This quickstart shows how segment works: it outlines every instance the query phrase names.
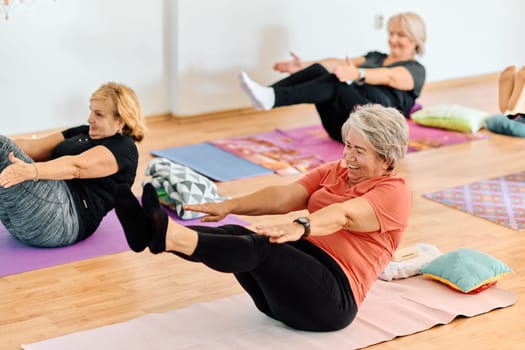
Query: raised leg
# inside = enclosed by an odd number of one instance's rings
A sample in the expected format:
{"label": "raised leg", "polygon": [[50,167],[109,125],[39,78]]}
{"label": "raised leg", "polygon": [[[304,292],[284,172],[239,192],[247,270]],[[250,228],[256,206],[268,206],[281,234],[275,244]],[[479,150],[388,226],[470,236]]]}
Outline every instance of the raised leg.
{"label": "raised leg", "polygon": [[139,202],[128,186],[122,185],[117,190],[115,201],[115,211],[124,231],[129,247],[136,252],[142,252],[148,245],[152,229],[152,224],[151,220],[147,218]]}
{"label": "raised leg", "polygon": [[508,102],[508,108],[510,113],[514,114],[521,113],[525,113],[525,65],[515,74],[513,90]]}
{"label": "raised leg", "polygon": [[509,100],[512,94],[514,86],[514,81],[517,69],[515,65],[506,67],[500,74],[499,77],[498,86],[499,108],[502,113],[506,113],[509,109],[508,104],[509,104]]}
{"label": "raised leg", "polygon": [[191,255],[196,246],[197,240],[197,232],[178,223],[170,219],[160,204],[154,187],[148,182],[143,188],[142,207],[127,185],[119,188],[115,202],[115,208],[118,218],[122,225],[128,244],[133,251],[140,252],[149,247],[150,251],[155,254],[161,253],[165,251],[173,251],[182,253],[186,255]]}
{"label": "raised leg", "polygon": [[252,104],[255,109],[260,110],[269,110],[274,107],[275,99],[275,94],[273,88],[264,86],[252,80],[245,72],[241,72],[239,76],[241,87],[249,97]]}

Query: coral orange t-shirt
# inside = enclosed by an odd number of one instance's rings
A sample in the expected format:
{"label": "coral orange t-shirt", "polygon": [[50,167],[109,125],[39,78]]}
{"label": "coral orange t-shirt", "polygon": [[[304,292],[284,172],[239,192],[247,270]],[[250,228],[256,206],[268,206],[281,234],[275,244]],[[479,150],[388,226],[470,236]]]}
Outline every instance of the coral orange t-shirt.
{"label": "coral orange t-shirt", "polygon": [[363,302],[369,288],[389,262],[400,242],[403,233],[406,228],[412,201],[411,191],[404,179],[394,174],[368,179],[353,186],[348,185],[347,167],[343,160],[322,165],[300,178],[297,182],[306,188],[310,195],[307,206],[308,212],[314,212],[331,204],[343,202],[358,197],[363,197],[368,201],[374,210],[380,226],[380,230],[373,232],[356,232],[343,229],[325,236],[311,236],[307,239],[322,249],[335,259],[348,278],[357,306]]}

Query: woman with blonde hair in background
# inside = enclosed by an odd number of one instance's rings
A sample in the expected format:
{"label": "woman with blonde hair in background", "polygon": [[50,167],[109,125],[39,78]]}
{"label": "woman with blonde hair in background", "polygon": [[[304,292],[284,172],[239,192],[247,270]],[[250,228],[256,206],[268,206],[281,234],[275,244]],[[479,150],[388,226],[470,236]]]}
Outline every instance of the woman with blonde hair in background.
{"label": "woman with blonde hair in background", "polygon": [[111,82],[103,85],[93,93],[90,99],[90,113],[87,120],[88,124],[71,128],[36,139],[11,139],[0,134],[0,220],[12,236],[26,244],[39,247],[51,247],[66,246],[85,239],[95,232],[103,217],[114,207],[115,194],[119,186],[131,187],[135,179],[138,162],[138,151],[135,143],[143,140],[146,128],[139,101],[134,91],[125,85]]}

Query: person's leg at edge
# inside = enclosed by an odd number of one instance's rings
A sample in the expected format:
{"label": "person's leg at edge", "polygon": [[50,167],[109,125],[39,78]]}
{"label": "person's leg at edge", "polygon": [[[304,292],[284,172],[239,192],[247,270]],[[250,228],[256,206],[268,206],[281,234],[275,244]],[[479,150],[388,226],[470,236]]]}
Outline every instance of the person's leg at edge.
{"label": "person's leg at edge", "polygon": [[[191,227],[185,227],[169,219],[164,233],[164,249],[182,257],[189,256],[192,261],[199,261],[217,271],[232,273],[241,278],[241,284],[244,288],[250,283],[251,287],[246,289],[256,302],[257,307],[263,312],[294,328],[312,331],[329,331],[343,328],[353,320],[356,312],[355,303],[344,298],[345,293],[341,292],[341,286],[330,270],[316,259],[287,244],[271,244],[266,237],[262,237],[255,234],[240,234],[234,230],[232,234],[214,234],[215,228],[210,228],[205,232],[199,232]],[[160,248],[162,244],[158,241],[148,245],[153,253],[161,253],[151,248]],[[149,233],[153,240],[161,240],[161,231]],[[135,216],[123,216],[121,211],[120,220],[137,220]],[[145,234],[131,229],[129,224],[127,235]],[[240,226],[236,226],[238,230],[250,231]],[[163,220],[168,220],[168,218],[157,216]],[[156,226],[163,227],[164,223]],[[150,209],[157,205],[150,205]],[[151,213],[145,212],[150,217]],[[153,226],[149,229],[154,230]]]}
{"label": "person's leg at edge", "polygon": [[509,66],[504,69],[500,74],[498,80],[498,96],[499,108],[502,113],[506,113],[509,109],[509,100],[512,94],[514,86],[514,81],[517,69],[515,65]]}
{"label": "person's leg at edge", "polygon": [[510,113],[514,114],[521,113],[525,113],[525,65],[515,74],[513,90],[508,102],[508,108]]}

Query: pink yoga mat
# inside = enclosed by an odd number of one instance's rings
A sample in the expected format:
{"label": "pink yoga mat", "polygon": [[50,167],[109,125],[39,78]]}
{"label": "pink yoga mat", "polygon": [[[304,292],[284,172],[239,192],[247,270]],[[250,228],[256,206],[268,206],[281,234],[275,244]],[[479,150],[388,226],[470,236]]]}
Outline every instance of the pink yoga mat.
{"label": "pink yoga mat", "polygon": [[248,136],[217,140],[210,142],[215,146],[250,161],[272,170],[281,175],[289,175],[302,173],[312,169],[324,163],[341,158],[343,145],[329,138],[320,125],[312,126],[289,130],[276,129],[275,131]]}
{"label": "pink yoga mat", "polygon": [[[212,141],[211,144],[240,157],[272,170],[276,173],[282,175],[290,175],[303,173],[324,163],[340,159],[344,148],[342,144],[330,138],[321,125],[315,125],[286,130],[277,129],[272,132]],[[468,134],[435,128],[421,126],[409,119],[408,122],[410,131],[408,153],[414,152],[488,138],[487,134],[479,133]]]}
{"label": "pink yoga mat", "polygon": [[[0,224],[0,276],[9,275],[67,263],[71,262],[129,250],[122,228],[114,211],[110,211],[106,216],[97,230],[92,236],[85,240],[70,246],[57,248],[37,248],[28,246],[15,239],[7,231],[4,226]],[[243,225],[247,223],[231,215],[224,220],[218,223],[202,223],[198,220],[181,220],[176,218],[175,214],[170,214],[175,220],[180,222],[184,225],[202,225],[215,226],[225,224],[238,224]]]}
{"label": "pink yoga mat", "polygon": [[377,280],[362,305],[354,322],[343,330],[326,333],[315,333],[293,330],[257,311],[248,295],[242,294],[161,314],[150,314],[125,322],[76,333],[22,346],[26,350],[74,349],[79,350],[95,349],[99,350],[120,349],[134,350],[179,349],[189,350],[206,349],[250,349],[254,350],[273,349],[328,349],[357,349],[429,329],[434,326],[448,323],[458,316],[472,317],[499,308],[508,307],[517,301],[514,293],[496,287],[492,287],[476,295],[468,295],[457,292],[438,282],[418,276],[403,280],[388,282]]}
{"label": "pink yoga mat", "polygon": [[409,130],[409,146],[408,151],[409,153],[414,152],[458,144],[479,140],[486,139],[490,136],[481,132],[473,133],[464,133],[436,128],[422,126],[417,124],[413,120],[408,120]]}

